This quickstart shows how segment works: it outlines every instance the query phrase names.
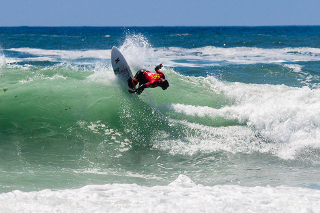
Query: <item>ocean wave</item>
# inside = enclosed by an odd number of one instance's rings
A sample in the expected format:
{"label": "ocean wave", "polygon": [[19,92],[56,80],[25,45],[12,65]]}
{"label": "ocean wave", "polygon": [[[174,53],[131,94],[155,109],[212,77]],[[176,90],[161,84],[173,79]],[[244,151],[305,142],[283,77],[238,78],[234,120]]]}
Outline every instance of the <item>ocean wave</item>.
{"label": "ocean wave", "polygon": [[[42,122],[30,125],[29,120],[35,120],[44,121],[54,128],[64,125],[76,127],[81,120],[89,122],[101,121],[112,129],[116,129],[124,135],[123,140],[129,140],[129,147],[144,146],[157,148],[168,151],[172,154],[183,154],[192,155],[199,152],[215,152],[221,150],[233,153],[269,152],[283,159],[296,159],[313,149],[319,149],[320,115],[317,110],[320,106],[319,89],[312,89],[308,87],[299,88],[282,85],[252,84],[223,82],[211,76],[207,77],[189,77],[176,73],[173,69],[165,68],[166,75],[170,82],[174,82],[167,91],[163,91],[158,88],[147,90],[140,96],[129,94],[118,85],[114,74],[110,67],[101,65],[89,72],[72,69],[63,66],[34,71],[30,70],[18,69],[19,77],[14,84],[10,82],[1,85],[7,91],[1,95],[2,118],[1,125],[3,130],[18,126],[30,131],[34,128],[41,128]],[[3,74],[9,78],[17,74],[11,71]],[[150,120],[156,121],[156,124],[145,123]],[[13,107],[5,103],[16,103]],[[148,128],[140,128],[146,124]],[[317,158],[309,160],[317,162]],[[152,136],[157,135],[158,139]]]}
{"label": "ocean wave", "polygon": [[[190,104],[176,103],[166,104],[160,108],[165,113],[176,119],[179,118],[188,121],[186,127],[196,122],[201,126],[193,126],[189,129],[195,130],[199,133],[192,135],[187,139],[190,143],[181,143],[178,146],[178,141],[171,141],[162,147],[171,147],[172,153],[178,153],[183,152],[191,154],[201,150],[212,151],[222,150],[234,152],[270,152],[284,159],[293,159],[299,156],[300,152],[306,151],[310,148],[319,149],[320,145],[318,138],[320,131],[320,115],[317,109],[320,105],[319,89],[311,89],[307,87],[299,88],[290,87],[283,85],[260,85],[237,83],[223,83],[218,81],[212,77],[207,77],[212,80],[212,89],[218,94],[223,94],[223,99],[217,99],[212,101],[220,102],[224,99],[229,99],[229,104],[225,105],[215,106],[202,105],[206,100],[199,101],[199,105],[195,103],[191,105]],[[192,88],[195,91],[201,91],[201,89]],[[243,133],[243,136],[239,136],[237,132]],[[185,148],[190,145],[194,148]]]}

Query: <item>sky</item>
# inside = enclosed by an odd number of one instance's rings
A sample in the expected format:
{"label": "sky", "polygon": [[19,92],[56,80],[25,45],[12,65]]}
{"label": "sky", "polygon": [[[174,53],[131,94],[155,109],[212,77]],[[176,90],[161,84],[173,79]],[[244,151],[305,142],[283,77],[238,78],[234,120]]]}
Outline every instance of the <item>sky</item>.
{"label": "sky", "polygon": [[0,26],[272,26],[295,25],[320,25],[320,0],[156,0],[59,0],[0,0]]}

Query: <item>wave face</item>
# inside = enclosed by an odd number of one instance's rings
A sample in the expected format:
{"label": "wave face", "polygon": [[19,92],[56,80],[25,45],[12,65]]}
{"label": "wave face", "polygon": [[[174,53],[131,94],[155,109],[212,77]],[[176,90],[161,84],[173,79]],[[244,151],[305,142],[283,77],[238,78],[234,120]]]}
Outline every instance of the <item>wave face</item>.
{"label": "wave face", "polygon": [[[319,39],[318,27],[236,28],[7,28],[0,28],[1,47],[0,62],[0,167],[2,174],[0,178],[1,203],[11,196],[21,197],[26,202],[34,196],[73,197],[80,190],[85,197],[89,191],[99,190],[90,185],[95,184],[107,191],[116,186],[120,187],[118,193],[122,193],[125,188],[159,197],[154,186],[164,193],[171,190],[183,193],[183,188],[171,188],[179,181],[201,194],[211,195],[209,191],[232,196],[235,189],[254,197],[262,195],[254,190],[257,185],[266,193],[271,189],[280,194],[295,194],[302,187],[310,188],[300,193],[311,199],[308,190],[319,190],[320,140],[320,91],[319,82],[320,48],[314,40]],[[165,64],[163,71],[171,86],[165,92],[158,88],[145,90],[140,96],[130,94],[119,84],[111,66],[110,53],[113,45],[117,45],[134,72],[143,68],[151,70],[159,63]],[[90,209],[93,201],[105,202],[101,193],[97,194],[84,209]],[[175,201],[163,206],[171,208]],[[283,185],[291,187],[286,189],[276,188]],[[77,190],[68,191],[68,189],[85,187]],[[245,209],[246,203],[238,209]],[[34,206],[42,206],[41,202]]]}

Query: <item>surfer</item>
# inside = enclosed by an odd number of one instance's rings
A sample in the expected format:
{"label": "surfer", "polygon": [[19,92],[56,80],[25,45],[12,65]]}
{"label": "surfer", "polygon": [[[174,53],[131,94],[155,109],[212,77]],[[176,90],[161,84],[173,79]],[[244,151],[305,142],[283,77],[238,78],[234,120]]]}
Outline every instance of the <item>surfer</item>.
{"label": "surfer", "polygon": [[[158,65],[155,68],[156,73],[153,73],[149,71],[143,69],[138,71],[135,75],[133,79],[129,78],[128,81],[128,86],[133,90],[129,90],[130,93],[137,93],[138,95],[142,93],[145,88],[149,88],[160,87],[164,90],[166,90],[169,86],[169,82],[165,79],[165,75],[159,70],[163,67],[162,63]],[[135,88],[139,82],[139,86],[136,90]]]}

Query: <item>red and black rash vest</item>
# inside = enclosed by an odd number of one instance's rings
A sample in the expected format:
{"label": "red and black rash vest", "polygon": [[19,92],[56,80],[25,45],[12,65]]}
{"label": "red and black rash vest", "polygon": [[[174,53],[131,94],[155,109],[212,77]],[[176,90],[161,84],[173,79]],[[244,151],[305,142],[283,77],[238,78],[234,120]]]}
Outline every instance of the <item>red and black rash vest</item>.
{"label": "red and black rash vest", "polygon": [[160,86],[160,80],[161,78],[165,79],[165,75],[158,69],[157,71],[156,69],[156,73],[153,73],[149,71],[145,71],[143,74],[144,78],[145,78],[145,82],[149,82],[147,83],[145,83],[147,89],[148,87],[152,88]]}

